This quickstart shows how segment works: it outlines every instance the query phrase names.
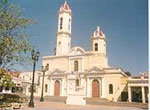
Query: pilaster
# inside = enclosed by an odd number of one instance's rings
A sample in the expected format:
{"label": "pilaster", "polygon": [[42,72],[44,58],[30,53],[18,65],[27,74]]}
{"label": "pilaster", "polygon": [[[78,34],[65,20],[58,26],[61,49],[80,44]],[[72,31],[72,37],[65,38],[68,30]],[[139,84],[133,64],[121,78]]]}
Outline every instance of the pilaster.
{"label": "pilaster", "polygon": [[131,102],[131,88],[132,87],[128,86],[128,101]]}
{"label": "pilaster", "polygon": [[142,88],[142,103],[145,103],[145,93],[144,86],[140,87]]}

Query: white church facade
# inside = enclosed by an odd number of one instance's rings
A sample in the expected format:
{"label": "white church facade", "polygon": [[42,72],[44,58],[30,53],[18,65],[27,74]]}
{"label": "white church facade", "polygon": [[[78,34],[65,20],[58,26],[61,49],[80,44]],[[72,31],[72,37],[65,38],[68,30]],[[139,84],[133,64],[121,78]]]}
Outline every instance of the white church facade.
{"label": "white church facade", "polygon": [[[121,100],[120,96],[123,91],[127,92],[127,81],[128,75],[120,68],[113,68],[109,67],[108,62],[108,60],[106,50],[106,37],[99,27],[95,30],[91,37],[91,50],[87,51],[81,47],[77,46],[75,47],[71,47],[71,41],[72,35],[71,31],[72,25],[71,27],[72,17],[72,13],[70,8],[66,1],[65,2],[60,8],[58,15],[58,27],[56,37],[56,55],[52,56],[44,56],[43,59],[43,66],[49,64],[49,69],[46,73],[45,78],[45,86],[47,90],[46,96],[50,95],[51,96],[67,96],[67,103],[70,104],[75,103],[73,102],[80,103],[85,103],[83,98],[105,98],[108,100],[112,101],[116,101]],[[39,81],[42,81],[42,77],[41,80]]]}
{"label": "white church facade", "polygon": [[[44,56],[42,61],[42,65],[44,66],[48,65],[48,71],[46,71],[44,79],[44,96],[65,97],[67,98],[66,101],[67,104],[75,104],[86,105],[86,99],[90,98],[99,99],[104,99],[115,102],[122,101],[127,101],[131,103],[133,94],[132,93],[132,87],[137,87],[132,84],[134,82],[130,78],[130,74],[127,72],[125,72],[120,68],[109,67],[108,60],[106,49],[107,44],[106,42],[106,38],[105,34],[101,30],[99,26],[98,26],[91,36],[91,42],[88,44],[91,44],[91,50],[86,50],[79,46],[72,47],[71,44],[72,34],[71,29],[72,31],[72,13],[70,7],[65,0],[65,3],[61,5],[58,15],[58,27],[56,35],[56,55],[48,56]],[[35,80],[37,92],[34,93],[35,96],[41,96],[43,75],[42,72],[37,72]],[[142,95],[142,99],[145,104],[146,95]],[[26,95],[30,95],[30,92],[25,88]],[[30,83],[28,83],[26,88],[30,87]],[[145,94],[144,89],[142,89],[142,94]],[[146,86],[139,86],[142,87],[148,87],[148,82]],[[29,81],[31,83],[31,77]],[[129,87],[127,86],[129,82]]]}

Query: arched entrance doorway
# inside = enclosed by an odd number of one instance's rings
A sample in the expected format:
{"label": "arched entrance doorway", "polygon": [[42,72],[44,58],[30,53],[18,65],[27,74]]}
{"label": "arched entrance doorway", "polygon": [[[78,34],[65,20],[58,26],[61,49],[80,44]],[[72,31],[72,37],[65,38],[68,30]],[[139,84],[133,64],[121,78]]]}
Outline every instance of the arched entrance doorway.
{"label": "arched entrance doorway", "polygon": [[54,96],[60,96],[60,83],[57,79],[57,81],[55,81],[54,92]]}
{"label": "arched entrance doorway", "polygon": [[92,86],[92,97],[95,98],[99,98],[99,81],[95,79],[94,81],[93,79]]}

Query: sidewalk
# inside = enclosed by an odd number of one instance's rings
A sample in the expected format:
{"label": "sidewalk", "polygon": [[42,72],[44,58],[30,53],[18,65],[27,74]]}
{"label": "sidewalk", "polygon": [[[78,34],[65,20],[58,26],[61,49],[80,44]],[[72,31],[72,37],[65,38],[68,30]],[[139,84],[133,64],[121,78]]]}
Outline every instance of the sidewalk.
{"label": "sidewalk", "polygon": [[82,110],[80,109],[85,110],[144,110],[142,109],[130,107],[125,107],[127,106],[123,107],[115,106],[99,105],[88,105],[84,106],[78,105],[66,105],[65,103],[59,102],[52,102],[48,101],[40,102],[37,100],[34,101],[35,105],[35,108],[28,108],[28,105],[25,106],[25,110],[29,109],[34,110]]}

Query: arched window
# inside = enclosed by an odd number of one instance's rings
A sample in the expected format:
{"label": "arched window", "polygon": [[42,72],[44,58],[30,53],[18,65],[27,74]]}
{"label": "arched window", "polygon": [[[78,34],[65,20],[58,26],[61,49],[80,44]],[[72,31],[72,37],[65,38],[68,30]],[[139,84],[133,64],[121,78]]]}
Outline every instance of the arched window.
{"label": "arched window", "polygon": [[61,41],[59,41],[58,43],[60,46],[61,42]]}
{"label": "arched window", "polygon": [[76,79],[76,87],[79,87],[79,79]]}
{"label": "arched window", "polygon": [[69,18],[68,29],[69,30],[70,30],[71,24],[71,20]]}
{"label": "arched window", "polygon": [[49,63],[47,63],[46,68],[48,72],[49,70]]}
{"label": "arched window", "polygon": [[49,91],[48,90],[48,86],[49,85],[45,84],[45,92]]}
{"label": "arched window", "polygon": [[63,18],[60,18],[60,29],[62,29],[63,22]]}
{"label": "arched window", "polygon": [[74,71],[78,71],[78,61],[76,59],[74,62]]}
{"label": "arched window", "polygon": [[109,94],[113,94],[113,85],[111,84],[109,84]]}
{"label": "arched window", "polygon": [[98,51],[98,43],[95,43],[95,51]]}

